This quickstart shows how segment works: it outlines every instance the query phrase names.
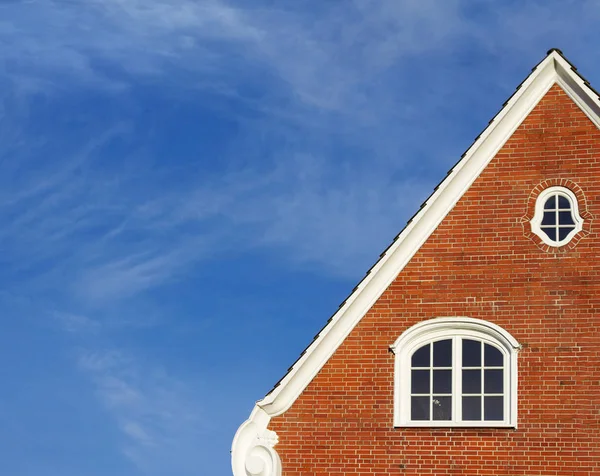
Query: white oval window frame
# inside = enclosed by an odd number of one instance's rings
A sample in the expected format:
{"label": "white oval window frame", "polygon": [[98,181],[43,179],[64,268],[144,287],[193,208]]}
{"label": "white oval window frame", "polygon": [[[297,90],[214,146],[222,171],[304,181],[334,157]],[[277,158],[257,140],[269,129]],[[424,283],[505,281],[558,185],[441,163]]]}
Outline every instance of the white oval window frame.
{"label": "white oval window frame", "polygon": [[[575,235],[583,229],[583,219],[579,213],[578,201],[574,193],[568,188],[560,186],[554,186],[546,189],[541,192],[536,199],[535,212],[534,216],[531,220],[531,231],[541,239],[546,244],[553,247],[560,247],[565,245],[570,242]],[[551,240],[547,234],[542,230],[541,225],[543,219],[545,202],[550,195],[559,195],[565,197],[571,204],[573,218],[575,223],[574,228],[564,239],[557,241]]]}

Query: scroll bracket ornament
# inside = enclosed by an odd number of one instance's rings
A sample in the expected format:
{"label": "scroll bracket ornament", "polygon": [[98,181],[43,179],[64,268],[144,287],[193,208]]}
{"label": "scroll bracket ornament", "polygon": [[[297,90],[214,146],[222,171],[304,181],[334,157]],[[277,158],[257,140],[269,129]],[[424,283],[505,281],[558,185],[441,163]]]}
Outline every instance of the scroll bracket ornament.
{"label": "scroll bracket ornament", "polygon": [[266,413],[262,410],[258,409],[251,416],[237,431],[232,447],[232,467],[234,476],[281,476],[282,472],[281,465],[281,461],[275,447],[278,442],[278,437],[276,433],[266,428],[270,419]]}

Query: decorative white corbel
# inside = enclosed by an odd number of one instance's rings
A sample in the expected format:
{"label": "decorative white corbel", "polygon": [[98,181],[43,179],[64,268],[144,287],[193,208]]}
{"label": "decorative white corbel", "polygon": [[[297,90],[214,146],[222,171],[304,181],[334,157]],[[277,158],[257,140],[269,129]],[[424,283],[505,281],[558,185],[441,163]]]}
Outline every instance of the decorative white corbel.
{"label": "decorative white corbel", "polygon": [[274,448],[278,441],[278,437],[275,432],[267,429],[270,418],[262,409],[256,407],[249,419],[241,425],[236,434],[232,446],[232,467],[234,476],[282,476],[280,457]]}

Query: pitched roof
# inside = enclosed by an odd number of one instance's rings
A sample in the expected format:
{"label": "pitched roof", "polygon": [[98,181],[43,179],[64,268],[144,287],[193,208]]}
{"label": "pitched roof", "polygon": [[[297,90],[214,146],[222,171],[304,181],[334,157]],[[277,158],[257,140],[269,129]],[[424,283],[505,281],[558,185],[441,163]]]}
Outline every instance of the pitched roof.
{"label": "pitched roof", "polygon": [[270,418],[281,414],[289,408],[353,329],[392,282],[490,162],[499,150],[545,94],[554,84],[558,84],[596,125],[600,129],[600,96],[577,71],[558,49],[550,49],[543,60],[537,64],[480,134],[438,185],[407,224],[329,320],[284,376],[262,400],[258,401],[250,418],[238,431],[233,446],[234,454],[241,437],[240,432],[252,422],[265,429]]}

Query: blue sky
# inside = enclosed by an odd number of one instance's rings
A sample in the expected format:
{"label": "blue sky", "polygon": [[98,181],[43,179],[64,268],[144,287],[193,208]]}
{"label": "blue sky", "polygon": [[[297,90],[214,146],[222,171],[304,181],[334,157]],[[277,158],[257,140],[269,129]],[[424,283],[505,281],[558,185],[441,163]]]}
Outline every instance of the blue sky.
{"label": "blue sky", "polygon": [[596,1],[339,0],[324,1],[138,0],[8,0],[0,3],[0,310],[3,326],[0,335],[0,474],[14,476],[178,476],[230,474],[229,449],[234,432],[258,400],[272,387],[510,94],[550,47],[560,47],[594,85],[600,86],[600,6]]}

